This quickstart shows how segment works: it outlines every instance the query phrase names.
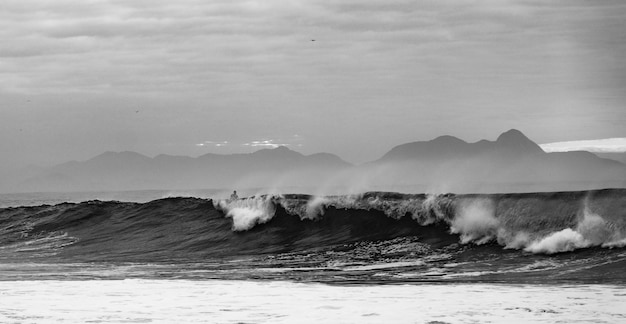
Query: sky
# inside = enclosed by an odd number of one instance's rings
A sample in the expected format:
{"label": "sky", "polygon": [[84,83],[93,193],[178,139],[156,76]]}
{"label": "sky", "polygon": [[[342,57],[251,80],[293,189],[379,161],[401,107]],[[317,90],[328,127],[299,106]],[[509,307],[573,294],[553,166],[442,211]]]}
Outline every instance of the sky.
{"label": "sky", "polygon": [[483,139],[494,140],[500,133],[515,127],[539,144],[626,137],[626,1],[454,0],[317,0],[234,0],[192,1],[136,0],[3,0],[0,5],[0,167],[32,164],[46,166],[70,160],[85,160],[106,151],[134,151],[150,156],[165,154],[197,156],[207,153],[240,153],[283,144],[303,153],[330,152],[356,164],[376,159],[396,145],[449,134],[471,142]]}
{"label": "sky", "polygon": [[593,140],[567,141],[542,144],[541,147],[544,151],[549,152],[583,151],[587,151],[597,153],[619,153],[626,152],[626,138],[607,138],[609,139]]}

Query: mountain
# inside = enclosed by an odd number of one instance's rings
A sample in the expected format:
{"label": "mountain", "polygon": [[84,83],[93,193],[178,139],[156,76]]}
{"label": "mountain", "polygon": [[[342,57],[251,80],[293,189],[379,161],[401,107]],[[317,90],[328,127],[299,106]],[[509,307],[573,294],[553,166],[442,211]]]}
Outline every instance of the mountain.
{"label": "mountain", "polygon": [[600,158],[588,152],[576,152],[546,153],[535,143],[518,130],[512,129],[503,133],[494,141],[481,140],[472,144],[452,136],[441,136],[429,141],[412,142],[396,146],[379,159],[368,164],[367,173],[376,175],[369,182],[379,184],[411,187],[415,190],[465,192],[499,191],[504,192],[569,190],[626,186],[626,166],[615,161]]}
{"label": "mountain", "polygon": [[544,152],[537,144],[533,142],[518,130],[513,129],[501,134],[494,142],[484,140],[474,143],[468,143],[462,140],[452,136],[441,136],[429,141],[414,142],[401,145],[394,147],[380,159],[375,162],[410,160],[422,159],[427,160],[458,159],[465,159],[481,155],[500,155],[512,157],[530,155],[538,155]]}
{"label": "mountain", "polygon": [[106,152],[83,162],[72,161],[48,168],[21,182],[17,187],[22,191],[79,191],[161,189],[228,188],[241,184],[250,187],[267,187],[276,182],[287,183],[291,185],[314,182],[325,174],[339,171],[352,166],[335,155],[323,153],[304,155],[284,146],[273,149],[263,149],[253,153],[224,155],[214,154],[206,154],[195,158],[183,156],[159,155],[151,158],[135,152]]}
{"label": "mountain", "polygon": [[626,164],[626,152],[623,152],[619,153],[593,153],[597,156],[601,158],[614,160],[624,164]]}
{"label": "mountain", "polygon": [[158,189],[281,188],[292,187],[313,189],[311,193],[354,193],[374,190],[410,192],[453,192],[458,193],[556,191],[581,190],[614,187],[626,187],[626,165],[582,151],[576,152],[547,153],[520,131],[512,129],[503,133],[493,141],[486,140],[470,143],[449,135],[441,136],[429,141],[418,141],[395,146],[379,159],[359,166],[353,166],[335,155],[326,153],[304,155],[285,147],[258,150],[252,153],[224,155],[210,153],[197,157],[158,155],[152,158],[135,152],[107,152],[85,161],[72,161],[48,168],[33,168],[23,174],[1,179],[0,184],[2,191],[20,192],[35,191],[88,191]]}

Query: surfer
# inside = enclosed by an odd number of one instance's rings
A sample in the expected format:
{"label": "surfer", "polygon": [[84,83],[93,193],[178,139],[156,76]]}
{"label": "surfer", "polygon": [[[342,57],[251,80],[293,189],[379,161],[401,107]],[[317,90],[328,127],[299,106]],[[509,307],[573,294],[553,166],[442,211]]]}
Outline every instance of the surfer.
{"label": "surfer", "polygon": [[234,190],[232,194],[230,196],[230,201],[234,201],[239,199],[238,195],[237,194],[236,190]]}

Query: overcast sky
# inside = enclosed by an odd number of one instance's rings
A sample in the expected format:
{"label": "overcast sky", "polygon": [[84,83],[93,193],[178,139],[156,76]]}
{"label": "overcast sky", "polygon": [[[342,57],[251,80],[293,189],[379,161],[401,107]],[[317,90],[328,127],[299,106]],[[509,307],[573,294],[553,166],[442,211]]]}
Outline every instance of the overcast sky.
{"label": "overcast sky", "polygon": [[356,163],[379,158],[394,145],[449,134],[470,141],[495,138],[502,132],[515,127],[539,143],[626,137],[626,1],[435,0],[429,1],[352,0],[248,0],[139,1],[107,0],[1,0],[0,5],[0,166],[25,163],[47,165],[75,159],[84,160],[105,151],[132,150],[151,156],[161,153],[196,156],[206,153],[249,152],[272,144],[285,144],[302,153],[330,152]]}

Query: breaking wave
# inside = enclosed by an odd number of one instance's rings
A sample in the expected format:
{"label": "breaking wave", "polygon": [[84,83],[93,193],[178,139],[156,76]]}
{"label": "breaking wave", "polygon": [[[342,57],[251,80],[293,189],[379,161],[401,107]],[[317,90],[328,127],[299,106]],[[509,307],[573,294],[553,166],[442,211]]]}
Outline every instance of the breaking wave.
{"label": "breaking wave", "polygon": [[609,189],[593,191],[513,194],[441,195],[370,192],[358,195],[333,196],[287,195],[267,195],[245,198],[234,201],[191,198],[169,198],[143,203],[89,201],[89,202],[0,209],[0,259],[31,258],[52,258],[95,261],[106,260],[140,261],[145,260],[192,260],[200,258],[283,253],[358,242],[414,237],[434,248],[456,246],[463,249],[492,244],[500,245],[503,254],[507,250],[518,250],[525,253],[552,254],[593,247],[620,248],[626,246],[626,190]]}
{"label": "breaking wave", "polygon": [[219,200],[213,205],[218,209],[224,212],[226,217],[232,218],[233,224],[232,229],[235,231],[245,231],[249,230],[258,224],[262,224],[267,222],[275,215],[275,207],[271,197],[262,197],[258,198],[253,198],[239,199],[234,201],[224,200]]}
{"label": "breaking wave", "polygon": [[[528,252],[549,254],[573,251],[577,249],[598,246],[613,248],[626,246],[626,190],[602,190],[600,191],[493,195],[410,195],[372,192],[361,195],[320,197],[299,195],[253,197],[229,204],[220,201],[215,205],[228,216],[233,215],[235,230],[248,230],[255,225],[267,222],[275,213],[275,205],[279,205],[291,215],[297,215],[302,220],[314,220],[324,216],[327,209],[378,211],[393,219],[409,217],[422,227],[437,223],[447,224],[450,234],[458,234],[460,243],[481,245],[495,241],[507,249],[521,249]],[[236,219],[238,214],[248,220],[243,227]],[[240,210],[241,204],[253,209]]]}

